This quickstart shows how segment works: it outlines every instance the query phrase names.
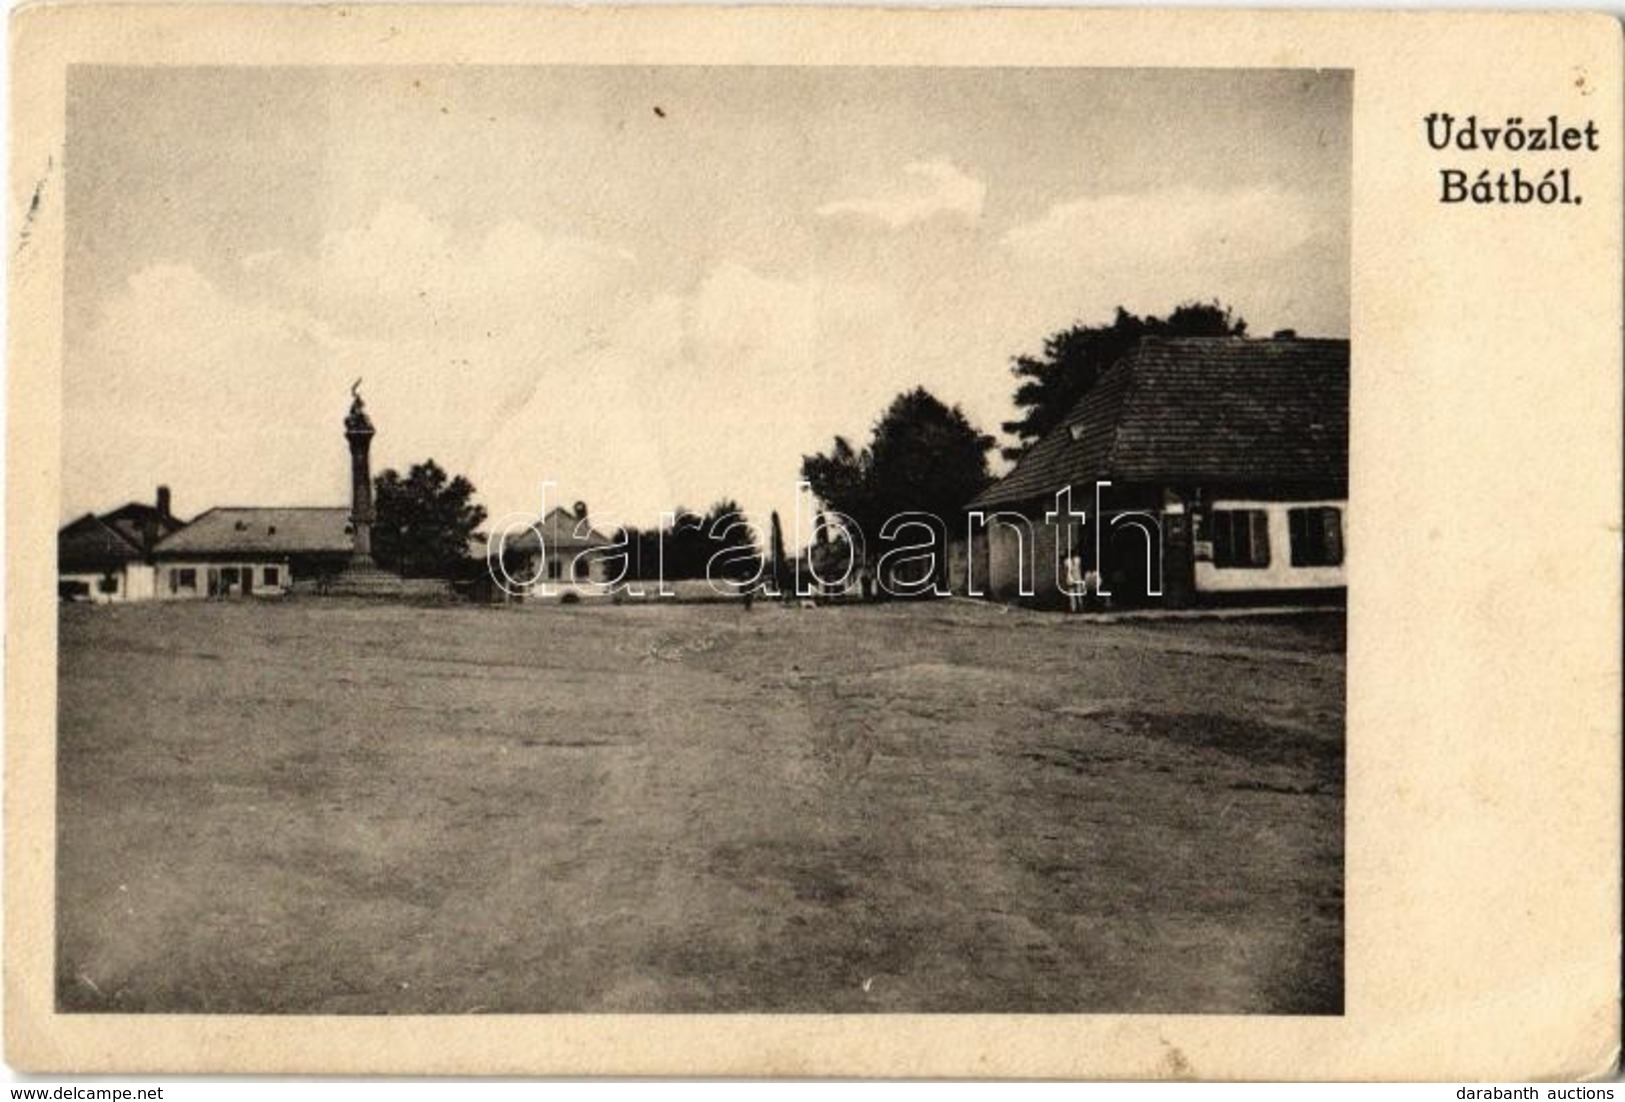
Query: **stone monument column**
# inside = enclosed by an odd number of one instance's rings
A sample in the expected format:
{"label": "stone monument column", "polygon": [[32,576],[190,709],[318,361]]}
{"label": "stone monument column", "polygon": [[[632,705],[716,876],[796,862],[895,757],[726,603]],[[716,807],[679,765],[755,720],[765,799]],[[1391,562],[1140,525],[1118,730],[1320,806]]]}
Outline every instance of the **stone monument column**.
{"label": "stone monument column", "polygon": [[351,456],[351,482],[352,502],[348,521],[352,534],[352,553],[349,561],[327,587],[327,593],[348,596],[377,597],[399,597],[405,589],[401,578],[380,569],[372,556],[371,531],[375,517],[370,465],[370,446],[376,431],[359,394],[358,379],[351,389],[353,402],[344,422],[345,434]]}
{"label": "stone monument column", "polygon": [[350,518],[354,536],[353,565],[359,567],[370,567],[375,565],[372,557],[370,536],[374,515],[370,469],[370,446],[375,430],[358,391],[359,381],[352,387],[353,403],[344,421],[345,433],[351,456],[352,484],[352,509]]}

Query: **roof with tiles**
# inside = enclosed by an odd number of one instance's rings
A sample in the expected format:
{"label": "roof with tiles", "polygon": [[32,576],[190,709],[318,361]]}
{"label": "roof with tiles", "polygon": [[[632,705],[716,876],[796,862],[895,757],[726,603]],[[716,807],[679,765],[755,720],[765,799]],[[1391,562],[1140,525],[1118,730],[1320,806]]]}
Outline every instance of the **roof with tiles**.
{"label": "roof with tiles", "polygon": [[86,514],[60,529],[58,540],[58,569],[64,572],[102,572],[128,563],[142,561],[143,555],[140,547],[93,514]]}
{"label": "roof with tiles", "polygon": [[1181,482],[1286,485],[1347,481],[1349,343],[1345,340],[1210,338],[1147,338],[1103,376],[1056,428],[1036,442],[1008,474],[972,500],[972,507],[1018,503],[1050,495],[1065,485],[1090,485],[1098,480],[1168,483]]}
{"label": "roof with tiles", "polygon": [[240,553],[245,554],[348,553],[353,550],[354,540],[347,507],[218,507],[201,514],[186,527],[158,542],[155,553],[162,558],[201,554]]}
{"label": "roof with tiles", "polygon": [[538,532],[549,550],[573,550],[594,547],[610,546],[614,542],[593,528],[587,516],[578,517],[572,512],[556,506],[534,526],[515,533],[504,545],[509,550],[533,551],[537,548]]}
{"label": "roof with tiles", "polygon": [[142,547],[167,537],[185,526],[181,520],[145,503],[131,502],[109,513],[102,515],[100,519],[135,545]]}

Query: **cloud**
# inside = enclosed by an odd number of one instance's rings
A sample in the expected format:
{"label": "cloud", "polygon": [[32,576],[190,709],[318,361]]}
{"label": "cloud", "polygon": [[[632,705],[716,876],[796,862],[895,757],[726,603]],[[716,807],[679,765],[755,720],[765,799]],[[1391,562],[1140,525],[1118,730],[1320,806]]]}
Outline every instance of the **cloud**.
{"label": "cloud", "polygon": [[781,272],[725,255],[678,280],[651,278],[621,249],[508,221],[458,230],[405,204],[390,204],[305,252],[268,250],[215,283],[190,264],[154,263],[132,277],[77,342],[69,367],[66,507],[74,510],[151,493],[151,485],[166,480],[189,512],[219,504],[343,504],[347,470],[338,425],[356,375],[380,430],[373,451],[375,469],[429,458],[471,478],[492,515],[538,508],[544,479],[556,483],[554,494],[643,526],[678,503],[700,508],[726,493],[753,510],[779,509],[788,519],[801,454],[826,447],[835,431],[860,434],[899,387],[944,358],[935,339],[900,321],[927,292],[873,272]]}
{"label": "cloud", "polygon": [[637,259],[632,253],[581,237],[546,233],[525,222],[509,218],[472,233],[460,233],[430,218],[413,205],[392,201],[383,203],[365,223],[325,235],[314,258],[283,264],[277,271],[285,287],[315,295],[327,313],[346,313],[353,325],[373,324],[392,333],[404,324],[494,328],[515,317],[538,311],[576,314],[602,299],[606,289],[623,284]]}
{"label": "cloud", "polygon": [[692,339],[688,352],[697,357],[721,363],[743,364],[765,355],[778,359],[786,372],[808,367],[816,347],[818,303],[818,286],[812,282],[768,278],[737,262],[725,261],[704,276],[689,303],[684,330]]}
{"label": "cloud", "polygon": [[907,179],[895,181],[882,195],[833,201],[816,208],[822,217],[850,216],[878,220],[895,230],[939,216],[952,216],[973,224],[980,220],[987,191],[986,184],[969,176],[947,160],[908,163],[902,170]]}
{"label": "cloud", "polygon": [[[467,229],[434,219],[412,204],[388,200],[359,223],[327,233],[313,253],[261,261],[256,294],[317,317],[346,340],[339,373],[365,376],[369,402],[392,427],[391,439],[430,449],[441,462],[471,455],[540,394],[559,404],[593,382],[586,366],[622,318],[637,307],[637,258],[629,251],[583,237],[546,232],[523,220],[508,218]],[[378,448],[389,446],[381,433]]]}
{"label": "cloud", "polygon": [[[386,202],[360,223],[331,232],[312,251],[267,250],[251,255],[218,283],[190,264],[161,261],[146,265],[103,303],[95,323],[73,343],[66,380],[70,439],[65,504],[73,509],[125,493],[150,493],[149,483],[162,476],[192,503],[319,503],[343,500],[343,464],[320,461],[343,446],[336,429],[351,378],[362,375],[368,404],[381,425],[374,465],[401,465],[430,456],[462,470],[505,423],[537,399],[577,416],[594,379],[595,348],[609,342],[619,319],[636,310],[635,257],[623,250],[568,235],[549,235],[522,221],[503,220],[468,231],[435,221],[410,204]],[[524,467],[541,446],[534,441],[508,460]],[[201,441],[209,460],[196,458]]]}
{"label": "cloud", "polygon": [[1000,240],[1019,258],[1031,261],[1049,261],[1070,258],[1098,269],[1129,267],[1159,260],[1205,263],[1221,260],[1261,261],[1290,252],[1308,241],[1318,230],[1312,205],[1307,196],[1270,187],[1214,193],[1187,186],[1140,194],[1113,194],[1083,198],[1052,206],[1042,218],[1011,228]]}
{"label": "cloud", "polygon": [[[74,437],[95,443],[73,450],[70,496],[77,503],[151,491],[148,484],[165,477],[189,509],[224,503],[343,503],[346,465],[337,426],[356,375],[380,430],[373,451],[375,469],[433,458],[472,479],[493,516],[540,507],[543,481],[554,482],[553,500],[585,498],[596,511],[644,526],[678,503],[702,508],[726,493],[752,508],[787,508],[802,451],[825,445],[832,426],[867,423],[886,396],[879,372],[853,372],[849,365],[897,362],[888,325],[899,304],[887,287],[772,272],[721,257],[676,287],[643,277],[632,254],[594,241],[548,234],[518,220],[459,230],[405,204],[387,204],[356,225],[331,232],[309,253],[265,251],[218,285],[190,265],[152,264],[108,302],[72,365]],[[201,441],[209,462],[194,459]]]}
{"label": "cloud", "polygon": [[1347,219],[1315,196],[1271,186],[1218,191],[1184,186],[1134,194],[1113,194],[1076,199],[1051,206],[1043,216],[1010,229],[1000,237],[1007,285],[1057,326],[1073,319],[1106,320],[1117,305],[1138,313],[1164,313],[1183,301],[1217,299],[1235,309],[1256,333],[1289,326],[1307,334],[1334,335],[1346,331]]}
{"label": "cloud", "polygon": [[343,483],[341,470],[327,472],[309,462],[314,450],[337,440],[333,404],[344,388],[336,365],[354,348],[317,319],[298,311],[242,302],[226,294],[189,264],[162,261],[135,272],[105,304],[98,320],[70,352],[65,371],[64,436],[73,443],[64,453],[64,504],[116,503],[120,494],[147,496],[158,480],[174,484],[179,509],[194,512],[216,504],[297,504],[330,501]]}
{"label": "cloud", "polygon": [[801,452],[826,445],[833,426],[868,423],[886,391],[880,372],[829,371],[831,356],[843,364],[890,362],[876,336],[894,299],[870,286],[769,275],[729,258],[712,265],[688,290],[652,292],[635,303],[572,362],[581,384],[568,390],[539,389],[481,446],[474,482],[502,501],[534,502],[543,478],[557,482],[556,496],[585,497],[595,510],[635,526],[654,524],[660,511],[679,505],[702,509],[725,494],[760,514],[777,507],[789,519]]}

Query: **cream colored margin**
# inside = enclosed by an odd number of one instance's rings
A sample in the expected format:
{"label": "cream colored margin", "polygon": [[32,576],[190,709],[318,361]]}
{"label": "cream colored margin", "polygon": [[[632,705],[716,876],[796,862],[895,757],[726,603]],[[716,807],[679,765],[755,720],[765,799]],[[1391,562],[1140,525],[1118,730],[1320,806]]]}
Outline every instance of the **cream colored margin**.
{"label": "cream colored margin", "polygon": [[[5,1032],[7,1060],[22,1070],[229,1071],[746,1075],[1527,1079],[1606,1075],[1619,1033],[1621,331],[1621,31],[1600,15],[1160,11],[761,9],[555,10],[515,7],[38,6],[14,15],[6,720]],[[1354,69],[1353,356],[1347,866],[1347,1014],[1339,1018],[1128,1016],[855,1016],[328,1018],[55,1015],[52,1011],[54,609],[53,554],[59,462],[64,76],[69,65],[559,63],[1329,67]],[[1587,198],[1580,208],[1470,209],[1436,203],[1438,155],[1424,145],[1421,117],[1430,112],[1595,118],[1603,152],[1574,160]]]}

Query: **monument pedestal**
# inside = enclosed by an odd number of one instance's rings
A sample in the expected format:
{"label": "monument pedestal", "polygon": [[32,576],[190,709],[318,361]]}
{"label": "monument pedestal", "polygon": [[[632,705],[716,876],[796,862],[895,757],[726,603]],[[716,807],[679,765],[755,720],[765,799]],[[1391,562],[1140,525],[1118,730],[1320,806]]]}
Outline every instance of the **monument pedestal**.
{"label": "monument pedestal", "polygon": [[341,596],[379,597],[398,598],[405,594],[406,587],[402,579],[396,574],[380,569],[369,556],[355,558],[335,577],[329,582],[326,592],[330,595]]}

